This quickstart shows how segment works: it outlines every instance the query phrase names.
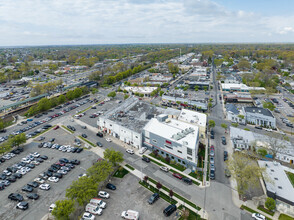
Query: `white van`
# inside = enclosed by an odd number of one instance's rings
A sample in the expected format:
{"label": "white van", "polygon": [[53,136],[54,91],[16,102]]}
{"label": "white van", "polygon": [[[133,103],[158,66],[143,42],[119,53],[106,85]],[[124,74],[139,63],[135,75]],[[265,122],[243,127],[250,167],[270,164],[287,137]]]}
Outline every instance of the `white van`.
{"label": "white van", "polygon": [[102,209],[97,206],[96,206],[92,204],[88,203],[85,209],[85,211],[95,215],[102,215]]}
{"label": "white van", "polygon": [[128,211],[123,211],[121,215],[122,218],[130,220],[138,220],[139,218],[139,212],[132,210],[126,210]]}
{"label": "white van", "polygon": [[90,204],[92,204],[99,207],[103,209],[106,208],[106,203],[101,200],[102,199],[96,198],[94,198],[90,200]]}

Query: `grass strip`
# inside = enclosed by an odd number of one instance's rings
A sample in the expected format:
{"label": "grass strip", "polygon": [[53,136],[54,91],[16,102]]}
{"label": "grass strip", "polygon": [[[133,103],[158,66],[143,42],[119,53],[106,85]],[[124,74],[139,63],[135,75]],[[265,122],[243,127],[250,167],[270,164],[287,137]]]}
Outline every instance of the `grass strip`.
{"label": "grass strip", "polygon": [[185,218],[183,215],[178,219],[181,220],[202,220],[201,216],[198,214],[192,211],[186,207],[185,207],[182,205],[181,204],[178,208],[179,210],[184,211],[183,209],[186,208],[184,209],[189,211],[189,215]]}
{"label": "grass strip", "polygon": [[287,175],[289,179],[292,184],[293,188],[294,186],[294,174],[290,172],[286,172]]}
{"label": "grass strip", "polygon": [[[257,213],[262,214],[260,213],[259,212],[248,207],[244,205],[240,205],[242,206],[240,208],[247,211],[251,213]],[[273,220],[270,218],[266,217],[267,220]]]}
{"label": "grass strip", "polygon": [[[167,195],[160,191],[159,194],[160,198],[164,199],[166,201],[171,204],[177,204],[177,201],[171,198]],[[158,193],[158,189],[154,187],[143,181],[139,181],[139,184],[143,186],[154,193]]]}
{"label": "grass strip", "polygon": [[279,219],[280,220],[294,220],[294,218],[285,214],[280,214]]}
{"label": "grass strip", "polygon": [[166,159],[160,156],[156,157],[153,153],[151,153],[148,155],[154,158],[161,161],[161,162],[170,166],[178,170],[183,171],[186,169],[184,166],[176,164],[168,163],[164,160]]}
{"label": "grass strip", "polygon": [[122,178],[127,174],[130,172],[122,167],[119,167],[115,173],[114,173],[113,177]]}
{"label": "grass strip", "polygon": [[90,141],[86,139],[81,136],[78,136],[78,137],[89,144],[94,147],[96,147],[96,145],[91,142]]}
{"label": "grass strip", "polygon": [[126,164],[126,168],[127,167],[132,170],[135,170],[133,167],[128,164]]}
{"label": "grass strip", "polygon": [[75,132],[71,130],[63,125],[62,126],[63,128],[73,134]]}
{"label": "grass strip", "polygon": [[269,214],[269,215],[273,216],[275,213],[267,209],[263,206],[259,205],[261,206],[257,206],[259,207],[257,208],[265,213]]}
{"label": "grass strip", "polygon": [[89,106],[89,107],[77,113],[78,114],[84,113],[85,112],[93,107],[94,106]]}
{"label": "grass strip", "polygon": [[164,165],[156,161],[150,157],[143,155],[143,157],[147,157],[148,158],[154,163],[160,166],[164,166]]}

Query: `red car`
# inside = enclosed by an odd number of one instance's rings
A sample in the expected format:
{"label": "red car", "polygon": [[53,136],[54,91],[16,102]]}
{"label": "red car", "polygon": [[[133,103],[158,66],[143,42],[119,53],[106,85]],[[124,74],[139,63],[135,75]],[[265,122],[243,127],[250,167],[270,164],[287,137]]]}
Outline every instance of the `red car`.
{"label": "red car", "polygon": [[182,176],[178,173],[173,173],[172,175],[177,178],[180,179],[182,179]]}
{"label": "red car", "polygon": [[53,130],[57,130],[59,128],[58,124],[57,126],[53,128]]}
{"label": "red car", "polygon": [[210,148],[211,149],[215,150],[214,149],[214,146],[212,144]]}
{"label": "red car", "polygon": [[65,166],[65,164],[61,162],[57,162],[56,164],[61,166]]}

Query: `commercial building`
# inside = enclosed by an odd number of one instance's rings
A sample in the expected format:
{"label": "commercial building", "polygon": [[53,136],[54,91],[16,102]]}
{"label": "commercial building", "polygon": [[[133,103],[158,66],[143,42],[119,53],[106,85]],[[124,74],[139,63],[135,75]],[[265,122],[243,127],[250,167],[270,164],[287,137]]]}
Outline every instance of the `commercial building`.
{"label": "commercial building", "polygon": [[224,99],[226,102],[241,103],[252,103],[253,101],[253,100],[250,93],[245,93],[235,92],[233,93],[227,93],[223,95]]}
{"label": "commercial building", "polygon": [[234,104],[226,104],[226,107],[227,119],[233,122],[241,124],[246,124],[245,120],[245,116],[243,114],[241,110],[240,112]]}
{"label": "commercial building", "polygon": [[150,96],[150,95],[153,91],[157,89],[157,87],[135,87],[127,86],[122,88],[124,89],[122,90],[125,90],[129,92],[129,93],[133,93],[133,94],[137,93],[142,94],[145,96]]}
{"label": "commercial building", "polygon": [[267,109],[259,107],[243,107],[243,114],[244,112],[246,122],[249,123],[260,126],[265,127],[276,128],[276,120],[272,113]]}
{"label": "commercial building", "polygon": [[157,150],[159,155],[164,157],[168,157],[173,160],[193,170],[196,170],[198,158],[199,132],[198,126],[174,119],[169,117],[165,114],[162,114],[154,118],[153,117],[143,129],[143,145],[153,151]]}
{"label": "commercial building", "polygon": [[294,215],[294,188],[287,175],[287,172],[294,174],[294,170],[287,167],[281,165],[280,163],[268,161],[263,161],[259,160],[258,162],[259,166],[265,168],[265,175],[263,179],[267,196],[272,198],[276,200],[276,209],[282,213]]}
{"label": "commercial building", "polygon": [[235,91],[240,92],[249,92],[251,90],[265,90],[265,88],[263,87],[248,87],[247,85],[240,83],[222,83],[221,85],[222,91],[226,91],[233,92]]}

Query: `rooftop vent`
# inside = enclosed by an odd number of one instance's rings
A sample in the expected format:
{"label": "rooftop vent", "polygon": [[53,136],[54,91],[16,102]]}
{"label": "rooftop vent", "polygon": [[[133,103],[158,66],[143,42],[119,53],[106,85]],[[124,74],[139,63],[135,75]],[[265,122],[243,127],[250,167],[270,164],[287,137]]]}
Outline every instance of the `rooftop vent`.
{"label": "rooftop vent", "polygon": [[282,186],[278,186],[279,189],[282,189]]}
{"label": "rooftop vent", "polygon": [[272,170],[271,168],[271,172],[274,172],[273,168]]}
{"label": "rooftop vent", "polygon": [[273,179],[278,180],[278,178],[276,177]]}

